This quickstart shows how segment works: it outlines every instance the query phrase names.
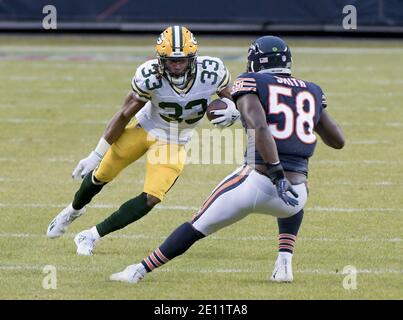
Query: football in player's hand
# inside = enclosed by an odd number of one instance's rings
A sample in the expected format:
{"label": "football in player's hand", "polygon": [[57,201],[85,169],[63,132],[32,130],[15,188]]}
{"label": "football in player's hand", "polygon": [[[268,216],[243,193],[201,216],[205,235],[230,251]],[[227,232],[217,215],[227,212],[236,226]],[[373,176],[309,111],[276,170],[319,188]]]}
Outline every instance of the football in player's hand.
{"label": "football in player's hand", "polygon": [[206,113],[209,120],[210,121],[216,118],[222,116],[220,115],[214,115],[214,111],[212,114],[212,111],[217,110],[227,109],[227,104],[223,101],[220,99],[215,99],[208,105]]}

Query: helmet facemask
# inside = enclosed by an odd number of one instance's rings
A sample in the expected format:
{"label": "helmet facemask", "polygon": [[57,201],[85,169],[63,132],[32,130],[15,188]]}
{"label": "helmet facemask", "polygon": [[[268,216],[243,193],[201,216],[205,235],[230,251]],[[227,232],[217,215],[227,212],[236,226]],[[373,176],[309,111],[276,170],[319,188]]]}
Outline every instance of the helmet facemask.
{"label": "helmet facemask", "polygon": [[[192,56],[188,57],[180,57],[176,58],[166,57],[158,57],[159,64],[161,73],[171,83],[177,87],[181,89],[185,87],[195,74],[196,70],[196,56]],[[175,67],[169,65],[175,63],[175,61],[186,60],[186,64],[182,70],[175,71]]]}

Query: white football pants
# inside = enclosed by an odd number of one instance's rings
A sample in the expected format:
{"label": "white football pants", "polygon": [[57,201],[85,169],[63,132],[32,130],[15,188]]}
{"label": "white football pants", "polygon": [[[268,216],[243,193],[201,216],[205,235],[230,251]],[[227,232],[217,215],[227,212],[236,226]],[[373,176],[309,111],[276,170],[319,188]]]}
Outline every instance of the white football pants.
{"label": "white football pants", "polygon": [[[211,234],[242,219],[251,213],[268,214],[280,218],[285,218],[293,216],[303,208],[307,200],[307,191],[305,183],[292,186],[297,193],[299,204],[295,207],[285,204],[283,200],[279,197],[275,186],[268,177],[260,173],[248,166],[242,166],[228,176],[216,187],[192,221],[192,225],[199,231],[205,235]],[[291,197],[295,198],[290,192],[286,192]]]}

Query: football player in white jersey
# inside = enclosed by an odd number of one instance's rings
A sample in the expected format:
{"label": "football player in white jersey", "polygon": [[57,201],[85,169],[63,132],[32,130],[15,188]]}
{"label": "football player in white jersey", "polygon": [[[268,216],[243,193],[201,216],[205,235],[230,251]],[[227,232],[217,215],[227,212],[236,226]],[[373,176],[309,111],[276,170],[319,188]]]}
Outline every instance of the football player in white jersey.
{"label": "football player in white jersey", "polygon": [[111,275],[110,280],[132,283],[136,283],[149,273],[184,253],[197,241],[239,221],[252,213],[271,215],[277,218],[279,234],[279,251],[270,280],[277,282],[293,282],[292,259],[295,242],[304,214],[304,206],[308,197],[307,183],[309,158],[313,155],[316,144],[316,132],[326,145],[335,149],[343,148],[345,139],[341,129],[326,111],[327,103],[321,88],[316,84],[291,77],[292,56],[289,47],[280,37],[264,36],[253,42],[248,51],[247,72],[238,76],[234,84],[232,94],[237,107],[241,113],[242,123],[248,134],[248,144],[246,149],[244,165],[228,176],[214,189],[191,221],[183,223],[172,232],[159,247],[137,264],[130,265],[120,272]]}
{"label": "football player in white jersey", "polygon": [[[119,209],[102,222],[91,228],[78,233],[74,239],[77,247],[77,253],[81,255],[92,255],[96,241],[108,234],[122,228],[146,215],[154,206],[163,200],[164,196],[173,185],[182,172],[186,158],[185,144],[190,140],[193,129],[201,122],[212,96],[216,94],[227,103],[228,108],[224,110],[216,110],[216,115],[221,115],[211,122],[222,127],[231,126],[240,116],[231,98],[230,73],[219,58],[197,55],[198,45],[192,33],[184,26],[170,26],[162,32],[157,41],[156,49],[157,59],[148,60],[138,68],[132,81],[132,90],[128,93],[121,110],[114,115],[95,149],[88,157],[80,161],[72,174],[73,178],[83,178],[83,181],[72,202],[53,219],[47,228],[47,236],[52,239],[63,235],[71,222],[85,212],[85,207],[101,190],[105,184],[113,180],[121,170],[147,153],[144,188],[141,194],[121,205]],[[157,159],[148,155],[159,155]]]}

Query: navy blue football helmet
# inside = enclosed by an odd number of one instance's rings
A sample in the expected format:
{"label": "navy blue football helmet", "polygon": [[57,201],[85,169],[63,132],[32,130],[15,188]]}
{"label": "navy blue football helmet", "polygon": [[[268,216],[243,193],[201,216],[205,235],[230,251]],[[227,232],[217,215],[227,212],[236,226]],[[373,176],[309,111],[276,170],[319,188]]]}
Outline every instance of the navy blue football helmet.
{"label": "navy blue football helmet", "polygon": [[251,45],[248,51],[248,55],[247,72],[258,72],[264,70],[264,72],[283,74],[291,74],[292,59],[291,52],[287,44],[281,38],[273,36],[263,36],[254,41]]}

